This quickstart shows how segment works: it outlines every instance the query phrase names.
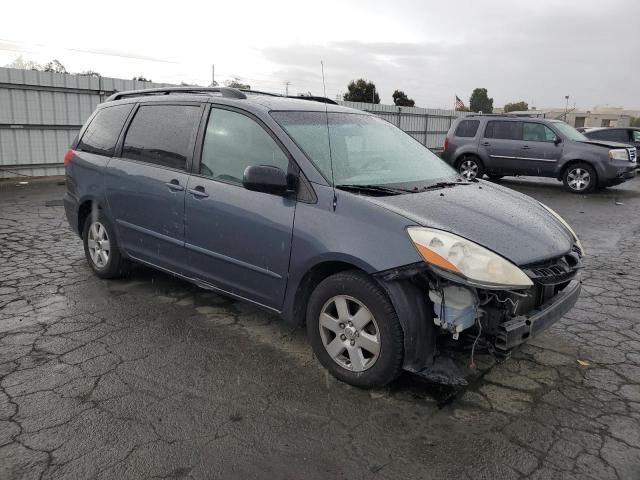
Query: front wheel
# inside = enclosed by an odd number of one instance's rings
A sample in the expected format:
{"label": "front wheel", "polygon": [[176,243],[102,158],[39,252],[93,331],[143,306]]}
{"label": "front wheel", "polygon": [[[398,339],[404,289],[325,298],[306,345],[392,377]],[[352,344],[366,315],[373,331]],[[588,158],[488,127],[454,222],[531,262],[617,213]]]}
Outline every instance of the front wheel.
{"label": "front wheel", "polygon": [[463,156],[458,165],[458,170],[461,175],[467,180],[473,180],[477,178],[482,178],[484,171],[482,164],[478,158],[473,156]]}
{"label": "front wheel", "polygon": [[595,190],[597,186],[597,175],[593,167],[586,163],[581,162],[579,163],[573,164],[566,168],[563,175],[563,184],[568,191],[574,193],[589,193]]}
{"label": "front wheel", "polygon": [[321,282],[311,295],[307,309],[307,330],[315,355],[323,366],[338,379],[354,386],[366,388],[383,386],[395,379],[400,372],[403,355],[403,333],[394,308],[383,289],[372,279],[362,272],[354,271],[346,271],[331,276]]}

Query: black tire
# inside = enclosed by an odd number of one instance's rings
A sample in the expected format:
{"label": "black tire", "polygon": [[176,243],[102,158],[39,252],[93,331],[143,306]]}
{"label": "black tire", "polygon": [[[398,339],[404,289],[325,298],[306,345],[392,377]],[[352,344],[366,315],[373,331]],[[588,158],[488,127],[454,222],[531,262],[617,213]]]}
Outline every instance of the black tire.
{"label": "black tire", "polygon": [[[383,386],[395,379],[400,372],[403,358],[403,332],[394,308],[382,287],[367,275],[358,271],[346,271],[331,276],[322,281],[314,290],[308,302],[306,320],[307,330],[315,355],[323,366],[336,378],[346,383],[363,388],[370,388]],[[361,308],[356,302],[365,306],[374,318],[368,325],[379,335],[379,353],[373,364],[362,371],[353,371],[340,364],[330,356],[323,342],[323,336],[327,333],[321,334],[320,317],[323,310],[331,300],[343,294],[355,300],[349,308]],[[345,357],[347,349],[348,338],[344,343]],[[332,340],[339,340],[336,332]],[[370,329],[367,333],[372,334]]]}
{"label": "black tire", "polygon": [[[592,166],[584,162],[580,162],[569,165],[564,171],[562,178],[565,189],[571,193],[584,194],[593,192],[598,187],[598,180],[596,171]],[[585,187],[583,183],[585,179],[589,179]],[[576,176],[581,179],[580,181],[576,180]]]}
{"label": "black tire", "polygon": [[503,178],[504,176],[505,175],[487,174],[490,180],[495,181],[497,181]]}
{"label": "black tire", "polygon": [[[107,217],[99,210],[97,219],[92,219],[90,214],[86,219],[83,226],[83,241],[85,256],[90,267],[97,276],[103,279],[111,279],[120,277],[127,271],[128,263],[122,256],[119,250],[115,230]],[[90,230],[97,221],[105,230],[109,244],[108,259],[103,265],[99,265],[92,257],[89,244],[90,240]]]}
{"label": "black tire", "polygon": [[[468,180],[481,179],[484,174],[484,167],[481,160],[474,155],[464,155],[456,162],[456,168],[463,177]],[[471,176],[474,171],[475,175]]]}

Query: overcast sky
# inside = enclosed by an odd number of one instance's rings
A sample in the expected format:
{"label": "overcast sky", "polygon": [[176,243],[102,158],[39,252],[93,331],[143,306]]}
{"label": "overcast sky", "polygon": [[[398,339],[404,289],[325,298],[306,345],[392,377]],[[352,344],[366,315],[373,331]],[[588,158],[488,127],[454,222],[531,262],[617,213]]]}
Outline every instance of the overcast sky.
{"label": "overcast sky", "polygon": [[517,1],[453,0],[435,2],[400,0],[372,1],[305,1],[181,2],[63,1],[34,2],[25,0],[3,2],[0,26],[0,66],[11,62],[18,56],[41,63],[56,57],[71,71],[95,70],[106,76],[125,78],[142,75],[159,82],[208,84],[211,77],[211,64],[215,64],[216,80],[223,81],[236,75],[256,89],[284,92],[285,82],[290,82],[289,92],[322,94],[320,61],[324,60],[327,96],[343,93],[349,80],[361,77],[375,81],[383,103],[392,103],[391,95],[395,89],[402,89],[422,107],[452,108],[455,93],[467,103],[473,87],[486,87],[494,100],[494,107],[502,107],[506,102],[524,100],[537,108],[564,106],[566,95],[570,95],[569,104],[586,109],[598,104],[622,105],[630,109],[640,109],[640,0]]}

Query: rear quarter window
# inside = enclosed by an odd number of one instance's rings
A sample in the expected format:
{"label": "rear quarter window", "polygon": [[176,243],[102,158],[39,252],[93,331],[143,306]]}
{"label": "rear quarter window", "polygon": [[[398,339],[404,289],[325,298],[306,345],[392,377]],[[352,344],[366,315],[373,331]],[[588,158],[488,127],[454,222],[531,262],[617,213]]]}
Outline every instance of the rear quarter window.
{"label": "rear quarter window", "polygon": [[455,133],[455,137],[473,137],[475,136],[479,126],[479,120],[463,120],[457,127]]}
{"label": "rear quarter window", "polygon": [[96,114],[86,129],[76,148],[78,150],[91,153],[108,156],[112,156],[120,133],[127,117],[133,107],[132,103],[102,108]]}

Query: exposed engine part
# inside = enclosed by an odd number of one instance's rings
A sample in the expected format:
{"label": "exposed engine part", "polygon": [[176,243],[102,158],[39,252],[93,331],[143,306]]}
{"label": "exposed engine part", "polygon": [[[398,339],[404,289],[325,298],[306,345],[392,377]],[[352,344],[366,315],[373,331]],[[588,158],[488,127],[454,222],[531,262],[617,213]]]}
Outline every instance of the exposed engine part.
{"label": "exposed engine part", "polygon": [[477,314],[478,302],[476,294],[468,288],[454,285],[447,285],[438,290],[429,290],[429,296],[434,305],[434,323],[443,329],[451,332],[453,338],[457,340],[461,332],[475,325]]}

